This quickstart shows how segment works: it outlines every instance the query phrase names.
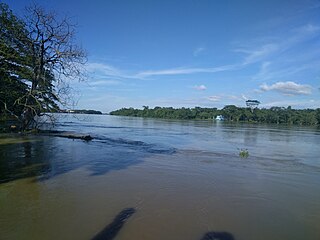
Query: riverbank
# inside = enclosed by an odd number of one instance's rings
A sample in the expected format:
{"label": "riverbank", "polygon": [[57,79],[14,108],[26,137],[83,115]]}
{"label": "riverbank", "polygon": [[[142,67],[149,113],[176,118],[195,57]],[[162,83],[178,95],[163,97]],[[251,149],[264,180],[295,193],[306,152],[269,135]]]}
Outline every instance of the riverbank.
{"label": "riverbank", "polygon": [[4,133],[17,132],[19,131],[19,123],[15,118],[2,116],[0,118],[0,133]]}
{"label": "riverbank", "polygon": [[73,139],[78,139],[86,141],[90,141],[94,139],[93,138],[92,136],[88,134],[83,134],[70,131],[66,131],[46,130],[38,130],[34,129],[36,130],[32,130],[25,132],[23,132],[9,131],[1,133],[0,138],[0,144],[11,143],[9,142],[15,143],[15,141],[10,141],[12,140],[7,141],[3,141],[3,139],[9,138],[13,139],[21,137],[27,137],[27,136],[31,137],[42,136],[57,137]]}
{"label": "riverbank", "polygon": [[198,107],[192,108],[180,108],[176,109],[171,107],[160,107],[150,108],[146,106],[142,109],[124,108],[110,112],[110,115],[136,117],[155,118],[168,119],[191,120],[215,120],[218,116],[218,119],[224,119],[224,121],[236,123],[240,122],[245,123],[255,123],[278,124],[282,124],[306,126],[320,126],[320,108],[316,109],[293,109],[290,107],[285,108],[283,107],[271,107],[270,109],[266,109],[237,107],[233,105],[227,105],[223,109],[211,108],[202,108]]}

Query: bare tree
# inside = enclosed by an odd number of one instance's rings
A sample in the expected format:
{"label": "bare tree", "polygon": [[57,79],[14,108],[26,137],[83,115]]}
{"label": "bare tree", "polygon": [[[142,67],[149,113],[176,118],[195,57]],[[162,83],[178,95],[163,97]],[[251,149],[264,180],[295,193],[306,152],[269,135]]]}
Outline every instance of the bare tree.
{"label": "bare tree", "polygon": [[72,24],[69,18],[65,17],[61,18],[54,12],[48,12],[38,5],[33,5],[27,8],[27,15],[24,20],[26,29],[28,33],[28,40],[26,43],[28,51],[29,61],[27,67],[31,73],[31,77],[24,80],[29,88],[28,92],[23,96],[17,99],[16,104],[23,106],[23,112],[20,118],[22,123],[22,130],[35,126],[37,123],[36,117],[40,116],[45,113],[57,111],[61,105],[66,104],[69,89],[67,82],[70,79],[76,79],[81,80],[83,76],[83,66],[86,60],[86,55],[83,49],[79,46],[75,40],[75,32],[76,26]]}

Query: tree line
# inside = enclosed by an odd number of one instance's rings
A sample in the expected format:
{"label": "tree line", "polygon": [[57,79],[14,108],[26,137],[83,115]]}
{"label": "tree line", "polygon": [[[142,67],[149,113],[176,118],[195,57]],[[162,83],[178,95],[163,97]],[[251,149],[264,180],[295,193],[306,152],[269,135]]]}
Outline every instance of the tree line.
{"label": "tree line", "polygon": [[112,115],[140,117],[157,118],[171,119],[194,120],[204,120],[215,119],[217,116],[222,115],[225,121],[236,122],[262,123],[279,124],[315,125],[320,125],[320,109],[292,109],[290,106],[286,108],[282,107],[272,107],[269,109],[262,108],[262,109],[257,108],[251,109],[252,108],[239,107],[232,105],[228,105],[221,109],[213,108],[202,108],[198,107],[192,108],[180,108],[176,109],[171,107],[156,107],[152,109],[145,105],[142,109],[124,108],[109,113]]}
{"label": "tree line", "polygon": [[25,17],[19,17],[14,14],[7,4],[0,2],[0,119],[10,119],[14,118],[18,123],[20,130],[25,130],[31,128],[36,127],[38,117],[46,113],[57,112],[60,107],[68,103],[70,89],[67,83],[67,79],[81,79],[82,67],[86,60],[86,55],[83,49],[78,46],[75,37],[75,25],[70,21],[68,17],[60,17],[54,12],[47,11],[43,8],[35,4],[26,8],[26,13]]}
{"label": "tree line", "polygon": [[81,114],[89,114],[102,115],[102,112],[100,111],[94,110],[88,109],[90,110],[84,109],[76,109],[72,110],[61,110],[58,112],[62,113],[66,113]]}

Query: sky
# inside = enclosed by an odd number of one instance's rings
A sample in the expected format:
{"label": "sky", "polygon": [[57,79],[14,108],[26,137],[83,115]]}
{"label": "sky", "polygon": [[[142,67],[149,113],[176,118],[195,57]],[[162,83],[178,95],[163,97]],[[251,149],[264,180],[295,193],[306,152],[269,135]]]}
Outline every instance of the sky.
{"label": "sky", "polygon": [[259,107],[269,108],[273,106],[300,108],[320,108],[320,0],[269,0],[263,1],[245,0],[239,1],[223,0],[164,0],[160,1],[150,0],[53,0],[4,0],[16,14],[22,15],[26,5],[36,2],[48,9],[63,15],[68,14],[77,25],[77,41],[88,52],[88,60],[86,64],[87,78],[84,82],[71,82],[78,109],[93,109],[107,112],[124,107],[141,108],[145,105],[152,107],[158,106],[165,107],[215,107],[220,108],[232,104],[243,108],[247,99],[258,99],[261,103]]}

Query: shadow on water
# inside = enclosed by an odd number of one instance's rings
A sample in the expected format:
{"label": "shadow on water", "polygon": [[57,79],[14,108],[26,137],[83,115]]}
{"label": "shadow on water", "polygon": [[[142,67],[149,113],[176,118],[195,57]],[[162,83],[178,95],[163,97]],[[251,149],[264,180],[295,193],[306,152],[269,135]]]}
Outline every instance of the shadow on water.
{"label": "shadow on water", "polygon": [[[124,225],[125,223],[136,211],[134,208],[125,208],[114,218],[112,222],[108,225],[101,231],[92,238],[91,240],[111,240],[115,238]],[[203,240],[235,240],[232,234],[231,234],[227,232],[217,232],[211,231],[213,232],[208,232],[200,239]]]}
{"label": "shadow on water", "polygon": [[55,176],[69,172],[78,168],[84,168],[88,170],[90,176],[104,175],[111,171],[125,169],[129,167],[143,162],[144,158],[151,154],[173,154],[176,150],[163,146],[159,146],[154,144],[150,144],[138,141],[134,141],[122,139],[97,139],[90,142],[53,137],[44,137],[36,136],[37,141],[18,141],[14,143],[0,145],[0,184],[18,179],[32,177],[36,177],[35,181],[41,181],[49,179]]}
{"label": "shadow on water", "polygon": [[133,208],[127,208],[125,209],[124,209],[115,217],[113,221],[100,232],[97,235],[92,238],[92,240],[110,240],[114,239],[121,229],[127,220],[134,214],[136,210]]}
{"label": "shadow on water", "polygon": [[231,234],[227,232],[209,232],[205,234],[201,239],[202,240],[235,240],[232,234]]}

